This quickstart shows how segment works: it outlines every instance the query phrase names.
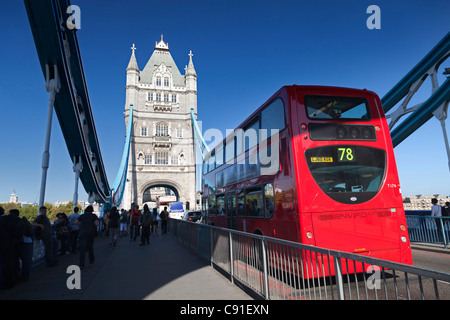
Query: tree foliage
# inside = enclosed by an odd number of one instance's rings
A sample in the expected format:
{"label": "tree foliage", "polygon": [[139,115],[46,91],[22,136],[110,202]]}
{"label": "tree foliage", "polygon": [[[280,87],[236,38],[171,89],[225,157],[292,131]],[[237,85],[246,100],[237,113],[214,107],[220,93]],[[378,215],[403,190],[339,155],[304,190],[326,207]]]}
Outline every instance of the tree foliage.
{"label": "tree foliage", "polygon": [[[18,209],[20,213],[20,217],[26,217],[29,221],[33,221],[38,215],[39,208],[37,204],[33,205],[30,205],[22,207],[16,203],[0,203],[0,207],[3,207],[5,211],[5,214],[8,214],[10,210],[14,209]],[[54,206],[50,203],[46,202],[44,205],[47,209],[47,215],[49,219],[53,222],[56,218],[56,214],[61,213],[65,213],[68,217],[73,211],[73,202],[69,201],[66,205]],[[82,207],[78,204],[77,206],[81,212]]]}

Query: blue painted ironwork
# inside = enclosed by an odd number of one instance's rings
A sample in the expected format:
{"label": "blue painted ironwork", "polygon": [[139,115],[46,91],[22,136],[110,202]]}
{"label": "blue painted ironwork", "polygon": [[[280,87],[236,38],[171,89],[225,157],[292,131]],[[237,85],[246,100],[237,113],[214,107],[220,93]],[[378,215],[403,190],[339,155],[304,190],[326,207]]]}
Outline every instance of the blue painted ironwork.
{"label": "blue painted ironwork", "polygon": [[450,77],[440,86],[436,92],[413,113],[396,127],[391,131],[391,136],[394,147],[401,143],[405,139],[416,130],[433,117],[433,111],[435,110],[444,103],[450,101]]}
{"label": "blue painted ironwork", "polygon": [[[385,113],[392,109],[401,99],[405,98],[399,108],[388,116],[394,116],[390,124],[391,134],[394,148],[430,119],[435,111],[442,107],[444,111],[442,114],[446,114],[446,105],[450,99],[449,79],[447,79],[440,87],[437,82],[437,70],[442,63],[450,56],[450,31],[433,49],[384,96],[381,100]],[[407,104],[429,75],[431,79],[434,91],[427,101],[417,107],[406,109]],[[399,118],[409,112],[413,112],[411,115],[395,128],[394,127]],[[444,139],[446,139],[446,133],[444,132]]]}
{"label": "blue painted ironwork", "polygon": [[403,98],[407,95],[410,89],[411,85],[417,81],[425,75],[427,71],[448,55],[450,48],[450,32],[448,32],[444,38],[412,69],[389,91],[381,100],[385,113],[386,113],[391,109]]}
{"label": "blue painted ironwork", "polygon": [[450,217],[435,217],[419,215],[406,215],[409,236],[411,242],[438,243],[443,243],[446,249],[448,248],[448,244],[450,235]]}
{"label": "blue painted ironwork", "polygon": [[195,136],[196,134],[197,146],[198,146],[202,156],[202,160],[204,157],[203,149],[205,149],[207,154],[210,150],[204,139],[201,131],[199,128],[197,121],[195,117],[194,111],[195,110],[191,109],[191,120],[193,125]]}
{"label": "blue painted ironwork", "polygon": [[61,87],[55,98],[54,109],[58,119],[71,160],[80,157],[83,164],[83,169],[80,174],[80,179],[86,192],[97,202],[106,203],[110,197],[110,190],[98,140],[85,78],[81,57],[76,34],[76,29],[68,27],[66,23],[70,15],[66,12],[70,4],[69,0],[24,0],[25,5],[40,64],[45,78],[46,74],[46,66],[57,66]]}
{"label": "blue painted ironwork", "polygon": [[122,200],[126,182],[127,180],[128,164],[129,158],[131,137],[132,133],[133,121],[133,105],[130,105],[128,122],[126,139],[123,152],[121,163],[115,180],[113,184],[111,189],[112,197],[112,202],[114,206],[119,206]]}

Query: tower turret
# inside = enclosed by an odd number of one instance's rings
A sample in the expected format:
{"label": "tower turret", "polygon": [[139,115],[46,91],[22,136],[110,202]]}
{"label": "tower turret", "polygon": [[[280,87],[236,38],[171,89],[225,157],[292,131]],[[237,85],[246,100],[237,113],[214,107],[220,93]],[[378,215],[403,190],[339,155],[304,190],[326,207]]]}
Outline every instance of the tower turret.
{"label": "tower turret", "polygon": [[132,49],[132,54],[128,66],[126,70],[127,74],[126,87],[126,105],[125,109],[127,110],[131,104],[132,105],[137,106],[137,98],[139,75],[140,73],[135,55],[136,48],[134,43],[131,49]]}
{"label": "tower turret", "polygon": [[194,108],[194,113],[197,114],[197,76],[193,63],[192,59],[193,55],[191,50],[189,56],[189,61],[188,65],[185,69],[186,92],[187,94],[186,98],[187,100],[187,106],[189,110]]}

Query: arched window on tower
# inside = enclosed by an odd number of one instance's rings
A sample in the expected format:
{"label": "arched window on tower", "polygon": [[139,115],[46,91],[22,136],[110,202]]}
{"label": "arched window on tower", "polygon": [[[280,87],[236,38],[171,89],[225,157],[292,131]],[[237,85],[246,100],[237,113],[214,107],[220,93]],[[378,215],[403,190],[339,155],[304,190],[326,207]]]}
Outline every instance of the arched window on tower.
{"label": "arched window on tower", "polygon": [[157,76],[159,77],[156,77],[156,86],[161,86],[161,77]]}

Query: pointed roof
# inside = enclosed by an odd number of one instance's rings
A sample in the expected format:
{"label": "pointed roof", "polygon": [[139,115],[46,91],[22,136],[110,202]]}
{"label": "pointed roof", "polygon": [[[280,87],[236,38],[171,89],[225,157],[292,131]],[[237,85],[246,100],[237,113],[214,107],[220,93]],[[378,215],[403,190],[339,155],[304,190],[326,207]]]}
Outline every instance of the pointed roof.
{"label": "pointed roof", "polygon": [[163,41],[163,37],[161,34],[161,41],[156,43],[154,51],[143,70],[141,71],[140,76],[140,81],[144,83],[152,83],[153,74],[156,69],[163,63],[171,70],[172,76],[174,86],[185,86],[185,81],[178,68],[170,53],[169,49],[168,44]]}
{"label": "pointed roof", "polygon": [[133,69],[139,71],[139,70],[137,62],[135,55],[135,52],[136,48],[134,42],[133,45],[131,48],[132,49],[132,53],[127,69],[126,69],[127,71]]}
{"label": "pointed roof", "polygon": [[188,75],[198,76],[197,75],[193,64],[192,57],[193,55],[191,49],[189,54],[188,54],[190,58],[188,66],[187,66],[185,74]]}

